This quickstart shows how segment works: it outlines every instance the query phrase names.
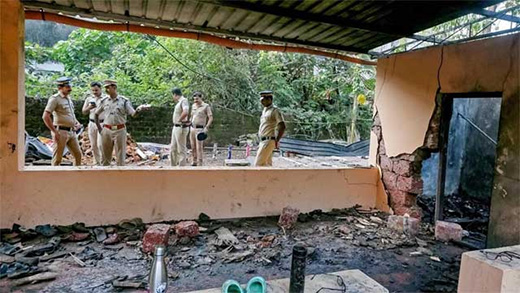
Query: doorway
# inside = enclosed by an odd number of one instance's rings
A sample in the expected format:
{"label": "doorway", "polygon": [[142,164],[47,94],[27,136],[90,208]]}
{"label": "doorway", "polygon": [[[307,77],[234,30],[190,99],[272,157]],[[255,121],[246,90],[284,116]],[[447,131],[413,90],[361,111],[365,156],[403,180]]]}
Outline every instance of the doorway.
{"label": "doorway", "polygon": [[459,223],[467,232],[463,241],[472,246],[480,248],[485,247],[489,221],[489,215],[495,170],[495,163],[501,106],[501,93],[472,93],[464,94],[444,95],[442,103],[438,161],[438,172],[436,188],[435,211],[435,220]]}

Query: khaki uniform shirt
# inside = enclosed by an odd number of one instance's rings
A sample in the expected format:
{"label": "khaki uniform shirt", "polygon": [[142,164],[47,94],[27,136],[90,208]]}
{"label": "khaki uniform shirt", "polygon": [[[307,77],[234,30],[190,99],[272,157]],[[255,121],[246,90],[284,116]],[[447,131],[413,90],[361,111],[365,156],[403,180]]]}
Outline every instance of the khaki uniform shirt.
{"label": "khaki uniform shirt", "polygon": [[[101,97],[96,97],[96,96],[92,94],[88,94],[85,100],[83,107],[84,108],[89,105],[92,101],[93,102],[96,104],[96,107],[90,110],[89,117],[89,119],[94,120],[95,118],[95,113],[100,104],[101,100],[105,98],[107,96],[103,95],[99,96]],[[99,114],[99,118],[100,120],[104,120],[104,113]]]}
{"label": "khaki uniform shirt", "polygon": [[59,126],[70,127],[74,127],[76,120],[74,112],[74,105],[69,97],[65,97],[60,93],[51,96],[48,101],[45,110],[53,115],[53,124]]}
{"label": "khaki uniform shirt", "polygon": [[[174,108],[173,116],[172,119],[174,124],[181,124],[180,118],[182,114],[183,110],[188,111],[189,111],[189,104],[188,100],[184,97],[181,97],[178,101]],[[184,118],[187,119],[187,118],[188,117]]]}
{"label": "khaki uniform shirt", "polygon": [[275,131],[277,126],[280,122],[284,122],[284,118],[279,109],[272,105],[263,109],[262,115],[260,121],[259,133],[257,134],[261,137],[275,137]]}
{"label": "khaki uniform shirt", "polygon": [[99,115],[103,112],[105,114],[104,123],[108,125],[113,125],[126,124],[127,115],[134,115],[135,111],[128,99],[120,95],[119,95],[114,99],[108,96],[104,98],[100,101],[100,104],[97,108],[95,113]]}
{"label": "khaki uniform shirt", "polygon": [[202,103],[200,106],[195,103],[192,106],[191,115],[192,119],[191,120],[193,126],[206,126],[207,121],[208,117],[212,117],[212,111],[210,106],[206,103]]}

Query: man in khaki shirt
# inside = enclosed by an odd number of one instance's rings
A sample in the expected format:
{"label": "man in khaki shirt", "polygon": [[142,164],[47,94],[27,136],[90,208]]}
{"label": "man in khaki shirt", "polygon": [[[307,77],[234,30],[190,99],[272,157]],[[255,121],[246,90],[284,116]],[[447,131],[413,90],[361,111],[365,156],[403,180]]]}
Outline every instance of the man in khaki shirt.
{"label": "man in khaki shirt", "polygon": [[53,156],[51,162],[52,166],[59,166],[61,163],[65,147],[66,145],[74,157],[74,165],[77,166],[81,165],[81,152],[78,140],[75,131],[77,129],[81,126],[75,117],[73,104],[69,96],[71,91],[70,78],[62,77],[57,80],[58,89],[58,93],[50,97],[47,104],[42,117],[45,124],[52,133],[53,143]]}
{"label": "man in khaki shirt", "polygon": [[[147,107],[143,105],[139,106],[134,110],[130,101],[117,93],[117,82],[113,80],[105,80],[104,85],[108,97],[103,98],[95,112],[95,121],[102,140],[102,165],[109,166],[112,160],[112,155],[115,144],[116,158],[116,162],[118,166],[124,166],[126,154],[126,146],[127,136],[126,127],[127,115],[134,117],[141,111]],[[103,127],[100,123],[100,116],[103,112],[105,117]]]}
{"label": "man in khaki shirt", "polygon": [[[102,88],[101,83],[97,82],[92,82],[90,86],[91,86],[91,93],[88,94],[85,100],[82,108],[82,112],[84,115],[89,114],[88,134],[91,146],[92,151],[95,161],[95,165],[101,165],[102,163],[101,157],[102,149],[101,135],[99,134],[97,126],[95,122],[95,112],[101,101],[104,97],[101,88]],[[103,113],[99,116],[100,123],[103,123],[104,119],[104,115]]]}
{"label": "man in khaki shirt", "polygon": [[195,92],[193,96],[194,100],[191,111],[191,119],[190,142],[192,150],[192,166],[202,166],[203,162],[204,154],[203,143],[204,145],[204,140],[198,140],[196,136],[200,133],[207,133],[211,125],[213,120],[213,116],[211,108],[207,103],[204,103],[202,99],[203,95],[199,92]]}
{"label": "man in khaki shirt", "polygon": [[[258,132],[260,142],[255,161],[255,166],[272,166],[272,156],[274,149],[279,147],[279,142],[283,135],[286,127],[283,116],[278,108],[272,105],[273,97],[272,91],[263,91],[259,93],[261,97],[260,101],[264,108],[262,114],[260,121],[259,134]],[[275,135],[276,128],[279,132]]]}
{"label": "man in khaki shirt", "polygon": [[171,166],[185,166],[186,164],[187,153],[186,142],[190,124],[188,119],[189,109],[189,103],[187,99],[182,95],[182,91],[178,88],[174,88],[172,91],[173,99],[176,103],[173,114],[173,124],[171,146],[170,158],[171,162]]}

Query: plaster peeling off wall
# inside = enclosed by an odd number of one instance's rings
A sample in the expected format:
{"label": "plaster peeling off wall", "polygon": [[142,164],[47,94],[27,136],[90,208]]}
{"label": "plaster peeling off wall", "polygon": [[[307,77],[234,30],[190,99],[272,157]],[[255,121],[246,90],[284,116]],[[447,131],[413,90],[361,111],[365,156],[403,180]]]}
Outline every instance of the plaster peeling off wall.
{"label": "plaster peeling off wall", "polygon": [[435,98],[438,87],[437,74],[441,60],[441,48],[434,48],[427,50],[401,54],[378,60],[376,80],[376,107],[380,117],[383,128],[383,138],[385,142],[386,152],[389,157],[394,157],[404,153],[410,154],[423,145],[429,122],[435,107]]}

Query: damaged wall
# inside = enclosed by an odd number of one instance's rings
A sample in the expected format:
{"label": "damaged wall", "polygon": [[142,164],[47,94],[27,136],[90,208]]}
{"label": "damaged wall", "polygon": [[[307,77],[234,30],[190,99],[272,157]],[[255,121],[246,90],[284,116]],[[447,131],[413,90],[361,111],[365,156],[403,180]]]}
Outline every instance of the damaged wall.
{"label": "damaged wall", "polygon": [[124,218],[140,217],[146,222],[195,218],[202,212],[214,218],[227,218],[261,216],[279,214],[284,206],[290,205],[306,212],[316,209],[328,210],[356,205],[385,209],[385,199],[377,196],[382,190],[378,168],[352,169],[325,169],[315,170],[293,169],[289,170],[260,168],[213,170],[209,168],[193,169],[165,168],[160,170],[126,169],[95,170],[64,167],[42,170],[24,170],[23,140],[24,118],[24,71],[23,38],[24,16],[20,0],[0,1],[0,86],[0,227],[5,228],[17,223],[30,227],[40,223],[69,224],[75,222],[84,222],[88,225],[104,225],[116,223]]}
{"label": "damaged wall", "polygon": [[[438,132],[438,123],[430,123],[435,121],[434,112],[438,90],[440,94],[480,92],[502,92],[502,109],[499,126],[499,136],[490,222],[489,246],[520,244],[520,179],[519,78],[519,34],[507,36],[455,45],[433,48],[395,55],[388,58],[378,60],[376,87],[376,109],[381,122],[379,128],[375,127],[381,134],[377,144],[370,146],[379,150],[376,158],[383,171],[383,180],[390,198],[390,203],[397,213],[408,212],[411,208],[416,195],[421,193],[420,168],[415,168],[407,186],[394,187],[398,192],[392,193],[392,184],[399,181],[401,175],[395,173],[394,162],[404,156],[418,156],[418,160],[413,161],[411,167],[422,161],[421,150],[426,149],[431,150],[436,147]],[[407,204],[401,204],[403,198],[407,199]],[[400,192],[408,188],[403,196]]]}

